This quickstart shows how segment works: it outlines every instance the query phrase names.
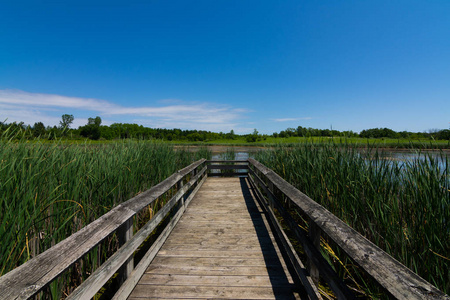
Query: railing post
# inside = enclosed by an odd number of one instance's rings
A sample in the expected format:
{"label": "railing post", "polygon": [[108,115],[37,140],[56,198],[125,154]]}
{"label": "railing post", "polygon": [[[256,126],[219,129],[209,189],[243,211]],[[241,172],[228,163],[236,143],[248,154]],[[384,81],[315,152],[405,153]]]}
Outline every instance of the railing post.
{"label": "railing post", "polygon": [[[272,182],[272,181],[269,180],[268,183],[268,188],[271,193],[275,196],[274,190],[274,186]],[[270,200],[269,198],[269,205],[273,212],[274,208],[274,204],[273,201],[275,201],[275,199]]]}
{"label": "railing post", "polygon": [[[177,186],[177,190],[180,191],[183,187],[184,186],[183,177],[179,182],[178,180]],[[185,204],[185,197],[187,196],[183,195],[180,200],[181,200],[181,205],[184,206]]]}
{"label": "railing post", "polygon": [[[119,247],[120,247],[126,243],[126,242],[132,238],[133,234],[133,217],[132,217],[126,221],[118,230]],[[129,275],[130,275],[134,268],[134,260],[133,255],[131,255],[121,268],[119,271],[119,279],[120,285],[124,282],[125,282]]]}
{"label": "railing post", "polygon": [[[314,247],[320,251],[320,249],[321,229],[311,220],[309,220],[309,226],[308,235],[314,246]],[[319,283],[319,270],[318,268],[309,257],[308,260],[308,270],[311,278],[315,284],[317,287]]]}

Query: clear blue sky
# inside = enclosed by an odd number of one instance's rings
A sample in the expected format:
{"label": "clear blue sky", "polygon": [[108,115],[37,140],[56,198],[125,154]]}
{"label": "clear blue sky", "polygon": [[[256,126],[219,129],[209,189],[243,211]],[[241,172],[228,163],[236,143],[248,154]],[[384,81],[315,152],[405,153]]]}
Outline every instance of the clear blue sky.
{"label": "clear blue sky", "polygon": [[3,1],[0,5],[0,120],[23,121],[29,125],[41,120],[46,125],[57,125],[62,114],[74,114],[74,127],[85,124],[88,117],[100,116],[105,124],[129,122],[151,127],[194,129],[242,133],[249,133],[255,128],[263,134],[298,126],[358,131],[369,128],[386,127],[396,130],[423,131],[448,128],[450,120],[450,1],[379,0],[375,1],[354,0],[290,1],[209,1],[95,1]]}

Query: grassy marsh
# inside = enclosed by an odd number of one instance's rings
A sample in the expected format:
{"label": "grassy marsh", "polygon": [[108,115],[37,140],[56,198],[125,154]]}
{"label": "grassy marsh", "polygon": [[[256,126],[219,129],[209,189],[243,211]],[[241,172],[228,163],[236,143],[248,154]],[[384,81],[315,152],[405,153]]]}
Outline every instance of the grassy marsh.
{"label": "grassy marsh", "polygon": [[380,150],[370,148],[363,152],[357,150],[352,147],[332,144],[318,146],[313,143],[304,143],[293,146],[280,146],[270,150],[257,152],[255,158],[276,172],[300,190],[325,207],[337,216],[411,269],[446,293],[450,291],[450,210],[450,168],[448,156],[441,152],[438,156],[417,152],[417,158],[411,161],[385,160]]}
{"label": "grassy marsh", "polygon": [[196,152],[192,152],[181,149],[176,150],[169,144],[144,141],[123,141],[102,145],[53,143],[34,141],[13,141],[5,135],[0,139],[0,254],[0,276],[49,248],[107,212],[113,207],[158,183],[179,169],[202,157],[210,158],[210,152],[203,149]]}

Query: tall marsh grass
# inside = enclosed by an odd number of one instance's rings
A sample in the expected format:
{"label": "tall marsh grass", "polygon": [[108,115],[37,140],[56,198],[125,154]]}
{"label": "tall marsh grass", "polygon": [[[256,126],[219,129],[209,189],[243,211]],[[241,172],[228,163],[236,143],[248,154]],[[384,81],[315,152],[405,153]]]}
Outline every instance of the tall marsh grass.
{"label": "tall marsh grass", "polygon": [[422,277],[446,293],[450,292],[450,168],[448,156],[442,152],[433,155],[418,152],[415,159],[406,161],[386,159],[380,150],[368,148],[363,153],[349,146],[337,145],[331,143],[318,146],[312,143],[303,143],[287,147],[283,146],[257,153],[255,158],[273,170],[311,198],[319,203]]}
{"label": "tall marsh grass", "polygon": [[0,276],[62,240],[110,210],[114,206],[140,193],[166,178],[177,170],[202,157],[209,158],[211,154],[204,149],[194,153],[175,149],[167,144],[145,141],[121,141],[103,145],[82,144],[72,145],[59,142],[47,142],[18,140],[4,134],[0,140]]}

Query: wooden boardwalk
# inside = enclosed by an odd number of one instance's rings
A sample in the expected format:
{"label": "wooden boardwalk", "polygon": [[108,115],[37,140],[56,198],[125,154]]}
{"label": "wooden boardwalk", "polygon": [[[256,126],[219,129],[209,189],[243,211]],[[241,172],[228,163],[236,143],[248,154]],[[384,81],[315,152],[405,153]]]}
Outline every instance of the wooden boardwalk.
{"label": "wooden boardwalk", "polygon": [[264,213],[259,206],[246,178],[208,178],[196,195],[170,236],[148,268],[128,299],[296,299],[300,298],[298,294],[299,282],[294,283],[270,229]]}
{"label": "wooden boardwalk", "polygon": [[[88,254],[98,250],[99,243],[110,244],[110,237],[115,233],[119,243],[116,251],[68,295],[67,300],[91,299],[113,279],[119,284],[112,284],[113,300],[144,299],[322,299],[316,285],[319,280],[327,285],[339,299],[357,299],[353,290],[349,288],[321,253],[320,244],[322,235],[340,249],[343,256],[352,259],[364,276],[369,276],[386,294],[395,299],[411,299],[450,300],[450,297],[403,265],[350,227],[341,220],[258,161],[250,158],[246,161],[209,161],[201,159],[178,171],[153,187],[118,205],[105,214],[54,246],[0,277],[0,300],[50,298],[52,281],[65,292],[68,275],[65,271],[81,265]],[[168,200],[151,219],[134,232],[137,214],[152,207],[162,197]],[[141,259],[135,261],[135,253],[158,227],[163,230]],[[302,248],[309,265],[306,269],[291,243]],[[308,232],[299,227],[296,213],[302,213]],[[249,176],[237,178],[212,177],[217,176]],[[283,228],[289,229],[289,238]]]}

